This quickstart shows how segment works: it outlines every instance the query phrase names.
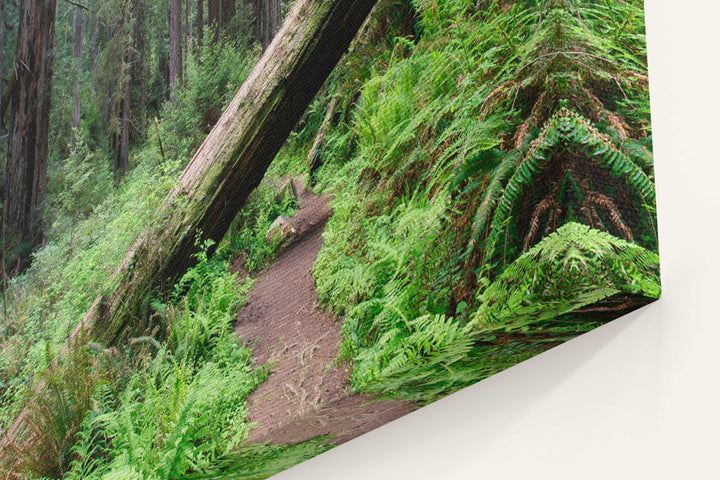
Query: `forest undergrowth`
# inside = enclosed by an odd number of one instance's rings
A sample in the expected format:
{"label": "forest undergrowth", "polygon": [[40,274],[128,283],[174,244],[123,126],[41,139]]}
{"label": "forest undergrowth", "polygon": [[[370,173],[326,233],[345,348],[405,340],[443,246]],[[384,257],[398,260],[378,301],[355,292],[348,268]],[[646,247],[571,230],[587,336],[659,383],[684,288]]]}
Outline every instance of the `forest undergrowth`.
{"label": "forest undergrowth", "polygon": [[[278,155],[264,179],[219,245],[198,244],[197,263],[178,283],[148,299],[142,324],[155,327],[135,333],[122,348],[78,341],[57,364],[52,363],[67,336],[98,294],[111,288],[110,277],[134,239],[152,222],[159,206],[206,133],[203,114],[211,106],[221,111],[249,72],[259,52],[245,42],[221,42],[190,58],[185,89],[145,126],[145,140],[132,152],[130,173],[119,182],[110,171],[108,153],[92,140],[92,125],[79,133],[78,147],[64,158],[57,147],[48,202],[52,227],[30,270],[9,280],[3,289],[0,345],[0,432],[5,431],[27,401],[40,441],[13,450],[28,478],[264,478],[330,448],[325,438],[293,446],[247,445],[246,396],[268,375],[267,367],[252,368],[251,350],[240,346],[231,324],[251,284],[280,247],[265,241],[267,228],[278,215],[291,215],[297,206],[290,197],[278,198],[276,186],[289,177],[299,177],[336,199],[313,274],[322,305],[343,319],[339,362],[350,365],[352,390],[427,403],[507,368],[593,328],[660,295],[643,9],[641,1],[524,0],[520,1],[416,0],[381,2]],[[242,281],[230,273],[229,262],[240,258],[251,277]],[[29,399],[41,379],[53,386],[44,397]]]}
{"label": "forest undergrowth", "polygon": [[[188,67],[187,88],[164,106],[159,119],[148,119],[147,139],[131,153],[131,171],[119,183],[110,171],[109,153],[85,138],[91,134],[79,131],[76,147],[67,158],[58,159],[51,177],[48,217],[52,223],[45,246],[35,254],[31,268],[7,281],[2,292],[3,317],[0,326],[0,434],[6,430],[27,402],[37,438],[32,444],[10,448],[3,465],[39,476],[74,478],[172,478],[189,470],[199,470],[211,460],[231,451],[247,433],[243,405],[247,396],[264,377],[264,370],[251,370],[251,351],[240,346],[231,326],[252,280],[242,283],[228,271],[234,254],[242,255],[250,274],[264,267],[280,246],[278,242],[266,243],[265,232],[279,214],[291,215],[296,206],[293,197],[278,198],[273,180],[281,177],[274,173],[256,190],[209,261],[207,255],[208,245],[198,245],[198,266],[189,271],[179,284],[148,299],[143,313],[155,326],[151,331],[138,331],[124,349],[77,342],[53,364],[67,337],[98,294],[112,289],[112,274],[137,236],[151,225],[165,196],[175,185],[180,172],[204,138],[202,114],[210,109],[223,110],[258,59],[258,52],[230,42],[207,46]],[[39,380],[54,386],[48,396],[32,398]],[[290,154],[273,169],[298,173]],[[202,438],[210,443],[200,451],[194,445]]]}
{"label": "forest undergrowth", "polygon": [[320,187],[338,195],[315,270],[318,293],[326,306],[344,317],[341,356],[352,365],[352,385],[357,390],[427,402],[482,379],[606,322],[613,312],[627,311],[644,303],[631,298],[656,298],[660,295],[642,1],[586,2],[550,0],[534,2],[483,2],[478,14],[474,2],[417,1],[419,39],[397,38],[386,72],[375,72],[363,85],[351,121],[334,129],[326,142],[325,163],[316,176]]}

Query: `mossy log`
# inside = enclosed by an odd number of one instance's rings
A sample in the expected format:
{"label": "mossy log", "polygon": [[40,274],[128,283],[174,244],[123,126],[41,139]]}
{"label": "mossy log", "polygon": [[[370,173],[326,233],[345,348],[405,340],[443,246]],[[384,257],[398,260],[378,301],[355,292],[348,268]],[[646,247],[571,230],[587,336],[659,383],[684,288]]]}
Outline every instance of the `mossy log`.
{"label": "mossy log", "polygon": [[[292,129],[343,54],[375,4],[375,0],[298,0],[281,29],[180,177],[178,185],[168,196],[153,226],[137,239],[114,274],[114,287],[98,297],[72,334],[66,345],[81,332],[89,332],[94,341],[107,345],[116,344],[130,332],[147,328],[142,313],[144,305],[158,286],[169,285],[192,264],[197,238],[220,240],[249,195],[256,187]],[[11,442],[24,441],[25,415],[23,411],[0,441],[0,452]],[[40,394],[43,388],[41,384],[35,394]]]}

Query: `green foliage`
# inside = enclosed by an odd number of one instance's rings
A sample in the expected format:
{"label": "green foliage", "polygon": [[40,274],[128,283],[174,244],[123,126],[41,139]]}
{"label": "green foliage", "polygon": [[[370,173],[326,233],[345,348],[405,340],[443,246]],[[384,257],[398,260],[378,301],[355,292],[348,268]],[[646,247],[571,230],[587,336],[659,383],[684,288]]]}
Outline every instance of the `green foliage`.
{"label": "green foliage", "polygon": [[219,459],[215,466],[201,473],[191,474],[184,477],[190,480],[261,480],[272,476],[297,464],[320,454],[332,448],[323,438],[318,438],[292,445],[252,445],[246,446],[226,455]]}
{"label": "green foliage", "polygon": [[[209,47],[201,53],[209,58],[202,66],[190,60],[188,67],[188,89],[173,103],[167,103],[158,122],[149,123],[145,141],[131,153],[131,171],[115,186],[110,172],[111,156],[89,127],[79,132],[76,149],[63,159],[50,158],[52,176],[48,193],[48,230],[46,245],[35,254],[33,265],[27,272],[12,279],[4,290],[0,312],[0,384],[6,387],[0,390],[0,433],[12,420],[26,400],[25,391],[38,381],[35,374],[47,366],[46,352],[53,356],[97,296],[113,288],[112,274],[137,236],[154,223],[160,205],[167,194],[175,186],[178,175],[205,136],[200,128],[204,114],[197,105],[211,106],[221,111],[247,75],[257,52],[234,48],[230,43],[222,47]],[[214,89],[214,100],[207,97],[202,104],[197,97],[207,89]]]}
{"label": "green foliage", "polygon": [[68,470],[71,460],[75,434],[80,430],[84,417],[91,407],[95,387],[99,381],[99,373],[93,369],[91,353],[80,337],[58,360],[41,373],[41,380],[46,386],[43,395],[33,397],[27,405],[26,415],[29,430],[27,439],[19,439],[7,447],[8,456],[0,459],[0,473],[5,465],[7,472],[20,471],[36,476],[60,477]]}
{"label": "green foliage", "polygon": [[245,398],[265,378],[266,372],[263,368],[252,370],[251,350],[241,347],[231,326],[249,285],[239,285],[236,277],[228,272],[228,263],[208,259],[206,243],[197,255],[198,263],[177,283],[171,306],[155,303],[167,323],[167,337],[163,342],[147,336],[132,341],[140,355],[124,387],[114,396],[105,389],[97,392],[97,409],[88,416],[74,449],[75,457],[71,472],[64,478],[178,478],[191,471],[200,471],[213,465],[217,459],[233,450],[247,436]]}
{"label": "green foliage", "polygon": [[376,72],[365,84],[349,131],[340,129],[325,141],[326,164],[319,172],[319,186],[336,194],[335,209],[314,271],[320,300],[344,317],[341,357],[352,364],[352,388],[425,401],[475,382],[598,325],[606,318],[587,313],[622,294],[638,299],[659,297],[652,167],[642,5],[637,2],[566,1],[480,2],[453,2],[430,0],[416,2],[422,39],[407,57],[393,57],[385,72]]}
{"label": "green foliage", "polygon": [[503,271],[502,275],[477,296],[481,306],[474,314],[470,324],[471,328],[487,331],[497,327],[507,331],[526,327],[529,323],[546,321],[620,293],[656,298],[660,297],[659,259],[657,254],[608,234],[577,223],[567,223],[516,260]]}
{"label": "green foliage", "polygon": [[[649,222],[653,222],[655,196],[654,185],[651,178],[606,136],[600,133],[581,117],[563,107],[546,122],[543,130],[530,147],[522,160],[518,162],[512,157],[497,168],[501,169],[508,165],[511,176],[505,180],[507,174],[499,175],[495,179],[501,178],[506,185],[502,192],[489,188],[482,206],[491,204],[496,205],[485,249],[485,259],[491,262],[502,239],[506,238],[507,222],[516,211],[518,203],[524,199],[523,195],[528,189],[532,189],[541,172],[551,163],[558,150],[562,152],[570,150],[584,154],[595,164],[605,168],[607,172],[625,185],[627,191],[633,194]],[[479,209],[473,227],[474,234],[470,241],[477,242],[487,222],[488,213]]]}
{"label": "green foliage", "polygon": [[102,204],[108,196],[112,195],[113,183],[113,177],[104,153],[91,149],[83,135],[76,140],[76,147],[67,158],[62,161],[58,169],[52,171],[49,177],[50,184],[48,196],[54,203],[51,207],[54,211],[49,212],[50,216],[56,220],[52,228],[55,236],[65,232],[90,215],[98,205]]}
{"label": "green foliage", "polygon": [[279,197],[277,188],[264,181],[251,195],[246,206],[239,213],[231,225],[219,253],[233,253],[239,255],[243,260],[244,267],[248,273],[254,273],[266,266],[279,250],[281,246],[281,241],[278,237],[267,241],[266,234],[273,221],[280,215],[292,216],[298,206],[296,198],[287,192],[285,196]]}

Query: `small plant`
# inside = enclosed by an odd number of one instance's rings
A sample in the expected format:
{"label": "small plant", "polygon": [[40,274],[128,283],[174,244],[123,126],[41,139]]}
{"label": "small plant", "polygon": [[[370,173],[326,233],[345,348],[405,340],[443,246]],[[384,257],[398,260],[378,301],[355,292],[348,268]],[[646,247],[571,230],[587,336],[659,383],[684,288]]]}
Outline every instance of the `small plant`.
{"label": "small plant", "polygon": [[75,435],[81,430],[84,417],[92,407],[94,390],[99,380],[99,373],[94,367],[94,361],[90,351],[85,345],[84,336],[80,335],[72,343],[65,354],[58,357],[41,375],[41,382],[45,385],[42,396],[33,395],[26,408],[26,421],[29,428],[28,437],[8,446],[10,455],[3,460],[11,474],[26,474],[59,478],[67,471],[72,460],[72,448],[75,442]]}
{"label": "small plant", "polygon": [[279,250],[282,242],[278,238],[268,241],[266,233],[273,222],[279,215],[292,216],[298,207],[297,198],[289,193],[279,198],[277,190],[267,183],[263,182],[252,194],[245,208],[241,210],[233,222],[219,250],[220,255],[234,254],[243,257],[245,270],[252,274],[265,267]]}

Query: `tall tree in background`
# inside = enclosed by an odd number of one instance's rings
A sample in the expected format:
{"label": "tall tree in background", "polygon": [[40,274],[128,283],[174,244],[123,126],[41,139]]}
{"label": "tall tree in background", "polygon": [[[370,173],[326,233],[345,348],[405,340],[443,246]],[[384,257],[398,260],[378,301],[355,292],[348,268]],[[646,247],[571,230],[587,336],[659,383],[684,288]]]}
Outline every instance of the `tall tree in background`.
{"label": "tall tree in background", "polygon": [[202,49],[203,43],[203,37],[204,21],[203,10],[204,4],[203,0],[198,0],[197,3],[196,19],[197,29],[197,47]]}
{"label": "tall tree in background", "polygon": [[71,121],[71,141],[72,149],[75,149],[76,143],[76,131],[80,126],[80,103],[82,64],[83,30],[83,16],[81,7],[76,6],[73,13],[73,62],[75,77],[73,83]]}
{"label": "tall tree in background", "polygon": [[253,0],[253,4],[255,16],[255,37],[262,47],[264,52],[271,42],[280,26],[282,18],[280,0]]}
{"label": "tall tree in background", "polygon": [[4,10],[5,4],[5,0],[0,0],[0,128],[2,128],[4,123],[2,112],[4,112],[4,109],[2,105],[3,91],[2,79],[3,75],[4,44],[4,38],[5,30],[4,32],[5,20]]}
{"label": "tall tree in background", "polygon": [[129,154],[131,142],[135,142],[132,128],[134,123],[139,125],[148,102],[147,61],[146,14],[146,5],[144,0],[120,0],[122,23],[104,49],[103,61],[98,71],[103,77],[102,81],[111,92],[104,100],[108,104],[108,123],[114,126],[113,149],[115,153],[115,171],[118,179],[129,170]]}
{"label": "tall tree in background", "polygon": [[[212,34],[212,44],[217,43],[220,37],[220,32],[225,32],[232,23],[233,19],[237,13],[236,0],[208,0],[207,5],[207,14],[208,24],[211,28]],[[197,16],[198,22],[199,39],[202,44],[202,2],[198,0],[198,14]]]}
{"label": "tall tree in background", "polygon": [[20,9],[15,75],[17,86],[12,99],[12,111],[3,205],[2,231],[3,235],[3,250],[8,259],[17,259],[20,268],[26,266],[31,250],[41,244],[43,236],[42,220],[47,182],[48,136],[52,82],[56,0],[23,0]]}
{"label": "tall tree in background", "polygon": [[184,15],[184,22],[182,50],[184,60],[181,66],[181,78],[182,84],[184,87],[187,76],[187,65],[191,54],[192,40],[192,27],[190,19],[191,4],[191,0],[185,0]]}
{"label": "tall tree in background", "polygon": [[219,37],[220,21],[220,0],[208,0],[208,13],[207,17],[208,21],[208,25],[211,29],[212,33],[212,38],[211,43],[214,44],[218,41]]}
{"label": "tall tree in background", "polygon": [[182,60],[180,39],[181,37],[181,5],[180,0],[170,0],[169,30],[170,35],[170,55],[169,62],[170,72],[169,85],[170,99],[175,100],[174,94],[180,83],[182,67]]}
{"label": "tall tree in background", "polygon": [[236,14],[236,7],[235,0],[221,0],[221,9],[220,20],[221,28],[226,29],[231,24],[232,20]]}
{"label": "tall tree in background", "polygon": [[133,43],[135,22],[134,21],[133,1],[129,0],[125,0],[125,20],[126,24],[123,38],[121,40],[123,43],[123,53],[124,61],[123,65],[122,88],[123,93],[122,97],[120,129],[116,138],[116,154],[115,169],[118,176],[121,176],[129,170],[130,113],[131,87],[131,67],[133,62],[134,50]]}

